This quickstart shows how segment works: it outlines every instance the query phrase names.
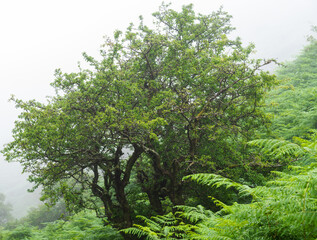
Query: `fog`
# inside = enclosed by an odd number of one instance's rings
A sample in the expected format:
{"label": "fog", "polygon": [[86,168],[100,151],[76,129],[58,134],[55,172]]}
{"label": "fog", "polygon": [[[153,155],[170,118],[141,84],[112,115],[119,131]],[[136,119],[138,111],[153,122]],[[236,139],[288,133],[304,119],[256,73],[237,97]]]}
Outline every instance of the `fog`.
{"label": "fog", "polygon": [[[123,0],[112,1],[96,0],[86,1],[82,0],[52,1],[28,0],[0,1],[0,29],[1,33],[0,44],[0,85],[0,109],[1,113],[0,144],[2,146],[12,140],[11,132],[18,115],[13,103],[7,101],[11,94],[23,99],[36,99],[44,102],[46,96],[54,94],[50,84],[54,79],[54,70],[59,67],[65,72],[77,71],[77,61],[82,61],[81,53],[86,51],[89,55],[98,56],[98,51],[105,35],[111,36],[115,29],[124,30],[130,22],[137,22],[139,15],[143,15],[146,22],[152,22],[151,13],[157,11],[161,1],[155,0],[137,0],[133,1]],[[233,36],[240,36],[245,44],[252,42],[257,47],[255,57],[262,58],[274,58],[281,62],[294,58],[306,42],[306,38],[310,33],[311,26],[317,25],[317,0],[225,0],[221,1],[209,0],[173,0],[172,8],[179,10],[183,4],[193,3],[195,11],[207,14],[217,10],[222,4],[225,11],[233,16],[232,25],[237,28]],[[6,163],[0,155],[0,191],[6,195],[7,201],[13,204],[15,217],[20,217],[26,214],[28,207],[38,205],[38,193],[34,194],[25,191],[32,186],[25,180],[27,176],[21,174],[21,167],[16,163]]]}

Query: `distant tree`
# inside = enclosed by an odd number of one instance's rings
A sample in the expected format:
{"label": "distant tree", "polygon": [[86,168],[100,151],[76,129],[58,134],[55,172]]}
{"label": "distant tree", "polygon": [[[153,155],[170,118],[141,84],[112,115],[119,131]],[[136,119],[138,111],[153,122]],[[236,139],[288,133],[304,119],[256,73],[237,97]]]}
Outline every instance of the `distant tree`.
{"label": "distant tree", "polygon": [[[185,188],[182,177],[191,173],[224,170],[233,163],[237,164],[245,161],[238,152],[243,151],[245,141],[250,138],[254,129],[266,121],[265,117],[261,109],[263,94],[275,83],[275,77],[264,72],[260,68],[272,61],[253,60],[248,57],[253,50],[253,46],[243,47],[240,39],[230,40],[227,35],[234,29],[230,26],[230,16],[221,10],[209,15],[195,14],[191,5],[184,6],[181,12],[177,12],[163,5],[159,12],[153,14],[156,20],[156,26],[152,29],[144,25],[142,19],[138,28],[131,25],[124,34],[119,31],[115,32],[113,40],[108,40],[101,52],[103,59],[99,62],[84,53],[85,60],[92,66],[94,70],[81,70],[77,73],[63,74],[59,69],[56,73],[56,78],[53,85],[58,93],[45,104],[33,100],[24,101],[13,98],[18,108],[22,110],[13,132],[14,140],[6,146],[3,152],[7,160],[19,161],[30,175],[29,180],[43,187],[44,198],[54,200],[63,197],[69,206],[102,210],[112,224],[119,228],[131,227],[135,214],[133,205],[147,197],[153,213],[165,213],[164,204],[176,205],[184,204]],[[130,193],[132,179],[138,189],[132,199]]]}
{"label": "distant tree", "polygon": [[58,202],[57,204],[51,207],[45,205],[41,205],[37,207],[33,207],[29,210],[27,215],[20,220],[20,224],[28,224],[35,227],[42,228],[46,226],[49,222],[53,222],[57,220],[66,219],[70,216],[70,214],[66,209],[65,203],[63,202]]}
{"label": "distant tree", "polygon": [[11,216],[12,207],[9,203],[5,203],[5,195],[1,193],[0,194],[0,226],[5,224],[9,221],[13,219],[12,214]]}
{"label": "distant tree", "polygon": [[[316,61],[317,55],[317,41],[312,35],[308,39],[308,44],[296,58],[292,61],[285,63],[285,66],[280,68],[277,72],[277,75],[280,80],[284,82],[275,90],[271,92],[268,99],[269,105],[267,109],[272,116],[272,132],[274,136],[284,138],[289,140],[295,136],[304,136],[311,129],[317,129],[317,65]],[[316,27],[313,32],[317,32]]]}

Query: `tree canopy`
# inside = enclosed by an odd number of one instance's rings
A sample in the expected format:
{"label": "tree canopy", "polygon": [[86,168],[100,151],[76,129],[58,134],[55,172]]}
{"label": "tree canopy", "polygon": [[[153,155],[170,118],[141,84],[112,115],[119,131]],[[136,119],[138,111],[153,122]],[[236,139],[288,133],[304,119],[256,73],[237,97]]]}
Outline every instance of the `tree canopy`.
{"label": "tree canopy", "polygon": [[43,187],[43,200],[56,201],[63,197],[68,206],[76,209],[93,208],[106,217],[113,226],[120,228],[130,227],[135,220],[138,202],[148,198],[151,213],[165,214],[168,206],[184,204],[188,192],[182,179],[185,175],[201,172],[218,172],[238,163],[245,164],[249,161],[236,152],[244,152],[244,144],[250,137],[256,127],[266,122],[262,107],[264,94],[275,82],[275,77],[261,70],[264,65],[269,64],[272,60],[254,60],[249,57],[254,48],[252,45],[244,47],[239,39],[229,39],[229,35],[233,29],[230,24],[230,16],[221,9],[209,15],[195,14],[192,5],[184,6],[179,13],[162,4],[159,12],[154,13],[155,28],[145,26],[141,17],[139,26],[130,25],[125,32],[115,31],[113,39],[107,39],[101,51],[102,58],[100,62],[84,53],[85,60],[91,65],[91,69],[80,69],[75,73],[64,73],[60,70],[56,70],[56,79],[52,84],[56,91],[56,95],[48,99],[48,103],[41,103],[35,100],[25,101],[13,98],[21,113],[13,131],[13,141],[6,146],[3,152],[8,161],[19,161],[30,175],[29,180]]}

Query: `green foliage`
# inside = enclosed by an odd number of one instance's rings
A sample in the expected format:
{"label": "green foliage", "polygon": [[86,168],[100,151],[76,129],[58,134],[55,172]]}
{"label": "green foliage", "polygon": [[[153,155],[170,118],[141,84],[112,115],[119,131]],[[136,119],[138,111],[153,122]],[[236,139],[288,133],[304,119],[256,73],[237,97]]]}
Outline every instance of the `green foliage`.
{"label": "green foliage", "polygon": [[279,166],[283,167],[292,162],[298,162],[299,165],[307,165],[316,161],[317,157],[317,130],[310,130],[309,133],[311,134],[306,134],[306,138],[294,137],[292,142],[286,140],[270,139],[259,139],[248,142],[248,144],[257,150],[259,155],[265,158],[269,159],[268,166],[272,165]]}
{"label": "green foliage", "polygon": [[295,137],[293,138],[295,142],[297,142],[304,150],[308,152],[316,159],[317,157],[317,130],[314,129],[309,131],[310,134],[305,136],[307,137],[305,139],[303,138]]}
{"label": "green foliage", "polygon": [[4,237],[4,240],[15,240],[30,239],[32,236],[32,229],[30,227],[21,225],[22,226],[19,226],[10,232],[7,236],[8,237]]}
{"label": "green foliage", "polygon": [[[138,237],[145,236],[149,239],[171,239],[167,237],[174,233],[182,232],[181,239],[248,239],[260,240],[281,239],[315,239],[317,236],[317,167],[316,163],[305,167],[293,167],[291,173],[274,172],[280,177],[267,183],[267,186],[252,188],[235,183],[228,179],[218,176],[210,174],[197,174],[185,178],[210,186],[215,186],[236,187],[241,194],[250,194],[253,198],[253,202],[249,204],[240,204],[236,203],[230,206],[224,204],[218,201],[222,208],[219,212],[213,213],[201,207],[180,207],[174,215],[163,216],[158,218],[146,219],[145,226],[135,225],[133,229],[124,230],[125,232]],[[163,230],[166,223],[169,227],[168,235]],[[166,218],[170,219],[165,221],[157,221]]]}
{"label": "green foliage", "polygon": [[281,169],[286,166],[294,162],[300,161],[302,163],[306,155],[307,157],[307,152],[304,148],[297,144],[285,140],[271,139],[259,139],[248,142],[248,145],[256,149],[257,152],[255,154],[262,159],[265,159],[264,161],[262,160],[261,163],[263,167],[267,167],[271,169],[275,168],[279,168]]}
{"label": "green foliage", "polygon": [[15,228],[10,230],[0,230],[0,235],[2,240],[24,239],[41,240],[50,240],[63,239],[67,240],[71,239],[84,240],[97,240],[106,239],[121,240],[122,238],[120,234],[115,230],[109,226],[101,219],[96,217],[95,213],[90,211],[82,212],[70,217],[68,221],[62,220],[58,220],[54,222],[47,223],[45,228],[40,229],[30,226],[21,224]]}
{"label": "green foliage", "polygon": [[[228,205],[211,196],[211,201],[215,202],[222,209],[215,213],[208,210],[200,206],[195,207],[183,206],[179,206],[174,214],[170,214],[166,216],[153,218],[145,220],[143,225],[134,225],[134,227],[123,231],[129,234],[138,237],[147,237],[147,239],[167,239],[175,233],[182,233],[180,239],[230,239],[239,240],[252,239],[256,240],[285,239],[315,239],[317,236],[317,188],[316,139],[316,133],[312,135],[310,140],[297,138],[297,142],[301,142],[301,146],[293,143],[282,140],[263,139],[251,141],[250,145],[258,147],[266,155],[274,155],[276,160],[291,157],[302,157],[306,154],[310,154],[315,163],[301,167],[297,166],[290,167],[288,173],[275,171],[276,179],[267,182],[266,186],[260,186],[253,188],[233,181],[227,178],[214,174],[196,174],[183,177],[187,181],[193,181],[212,189],[217,189],[222,188],[229,189],[234,188],[241,197],[246,196],[252,196],[252,202],[245,204],[233,203],[232,205]],[[166,222],[169,227],[168,235],[164,234],[163,228]],[[164,221],[158,221],[158,219],[167,219]]]}
{"label": "green foliage", "polygon": [[108,239],[119,240],[123,238],[113,229],[109,226],[105,226],[103,220],[97,218],[93,212],[82,212],[77,214],[72,217],[70,217],[69,221],[59,221],[52,223],[48,224],[44,229],[37,233],[34,239],[80,239],[87,239],[91,240],[104,239]]}
{"label": "green foliage", "polygon": [[[30,181],[43,188],[43,200],[55,205],[61,199],[78,214],[68,217],[64,206],[57,204],[52,210],[43,206],[31,210],[26,218],[8,225],[10,209],[0,194],[0,225],[7,224],[6,229],[0,228],[0,239],[114,239],[168,239],[299,240],[317,240],[317,130],[308,130],[317,126],[316,104],[317,84],[317,40],[310,37],[310,43],[297,58],[278,71],[279,79],[289,79],[288,83],[271,92],[267,110],[272,119],[272,135],[280,138],[254,140],[254,130],[269,121],[263,111],[263,99],[269,89],[277,83],[274,76],[260,69],[271,61],[249,59],[254,46],[244,47],[239,39],[229,39],[231,31],[230,16],[221,9],[209,15],[195,14],[192,5],[184,6],[179,13],[163,4],[158,12],[154,13],[155,28],[146,27],[141,18],[138,28],[131,24],[125,32],[115,31],[113,39],[107,40],[101,51],[102,59],[98,61],[84,53],[84,59],[91,65],[91,69],[81,69],[76,73],[66,74],[57,69],[55,82],[51,83],[57,93],[45,103],[12,99],[21,113],[13,131],[13,141],[2,151],[8,161],[19,161],[30,175]],[[273,171],[275,178],[263,185],[258,184],[264,177],[258,174],[284,168],[285,172]],[[301,166],[285,167],[297,161]],[[99,218],[92,212],[81,209],[94,209]]]}
{"label": "green foliage", "polygon": [[222,234],[233,239],[314,239],[317,235],[317,218],[316,191],[315,186],[317,178],[316,165],[312,165],[311,167],[302,169],[295,171],[290,174],[280,173],[281,177],[276,180],[269,182],[267,186],[250,189],[250,193],[254,198],[254,202],[247,205],[240,205],[236,204],[231,207],[231,214],[222,218],[220,222],[216,225]]}
{"label": "green foliage", "polygon": [[134,223],[134,227],[125,229],[120,231],[128,235],[131,235],[140,239],[154,240],[161,239],[183,239],[186,237],[186,233],[196,227],[189,224],[187,224],[180,218],[175,217],[175,215],[171,213],[163,216],[159,216],[151,217],[151,219],[147,218],[143,216],[138,217],[143,221],[143,225],[135,224]]}
{"label": "green foliage", "polygon": [[24,223],[28,224],[35,227],[42,228],[46,226],[48,222],[53,222],[57,220],[64,219],[65,221],[70,214],[66,209],[65,203],[61,202],[60,202],[55,205],[56,206],[49,207],[45,205],[38,206],[37,208],[34,207],[29,210],[27,216],[21,219],[19,222],[23,224]]}
{"label": "green foliage", "polygon": [[9,203],[5,203],[5,195],[1,193],[0,194],[0,226],[2,226],[6,224],[9,221],[13,219],[12,214],[11,216],[12,207]]}
{"label": "green foliage", "polygon": [[219,175],[214,174],[210,174],[206,173],[207,174],[195,174],[182,178],[185,180],[189,180],[197,182],[199,184],[206,185],[210,187],[215,187],[217,188],[225,186],[226,189],[231,188],[235,188],[240,191],[243,191],[249,188],[246,186],[235,182],[227,178],[225,178]]}
{"label": "green foliage", "polygon": [[317,67],[316,63],[317,53],[317,40],[310,36],[308,44],[297,57],[293,61],[285,63],[285,66],[281,68],[277,71],[278,78],[284,83],[275,90],[269,93],[267,112],[271,114],[273,123],[271,128],[273,136],[290,140],[295,136],[304,137],[309,130],[317,128],[317,114],[316,110],[317,96]]}
{"label": "green foliage", "polygon": [[258,139],[248,142],[249,145],[254,146],[260,148],[260,151],[264,154],[271,156],[277,159],[282,158],[293,157],[297,158],[303,155],[305,150],[298,145],[294,143],[288,141],[275,139]]}
{"label": "green foliage", "polygon": [[[261,70],[263,66],[269,64],[272,60],[256,60],[249,58],[255,46],[244,47],[240,40],[228,38],[233,29],[230,25],[230,16],[221,9],[208,15],[196,14],[192,5],[184,6],[179,13],[163,4],[158,12],[154,13],[155,28],[146,27],[141,20],[138,27],[131,25],[124,33],[119,31],[115,32],[113,39],[108,39],[101,51],[102,59],[98,61],[84,53],[84,58],[91,65],[91,69],[81,69],[77,72],[66,74],[57,69],[55,81],[51,84],[56,89],[56,95],[48,99],[47,103],[12,99],[21,113],[13,131],[13,141],[6,146],[3,152],[8,161],[20,161],[25,171],[30,174],[29,180],[37,187],[41,185],[44,193],[43,200],[55,203],[62,197],[68,205],[76,210],[87,209],[104,210],[100,215],[105,216],[116,228],[130,227],[135,219],[134,202],[143,201],[146,196],[153,213],[163,213],[169,211],[169,206],[183,204],[186,198],[182,178],[190,173],[221,171],[231,165],[243,162],[245,153],[244,145],[256,127],[260,126],[267,121],[262,109],[264,95],[275,83],[275,76]],[[126,195],[133,177],[141,193],[138,199]],[[229,172],[234,176],[238,172]]]}

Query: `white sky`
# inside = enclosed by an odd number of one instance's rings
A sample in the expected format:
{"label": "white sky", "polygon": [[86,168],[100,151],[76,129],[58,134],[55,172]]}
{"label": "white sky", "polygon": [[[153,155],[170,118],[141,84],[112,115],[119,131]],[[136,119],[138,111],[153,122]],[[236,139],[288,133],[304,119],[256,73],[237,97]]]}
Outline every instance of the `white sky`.
{"label": "white sky", "polygon": [[[105,35],[111,36],[115,29],[124,30],[130,22],[137,22],[139,15],[143,15],[146,22],[152,22],[151,13],[156,12],[162,1],[156,0],[115,0],[109,1],[103,0],[0,0],[0,133],[0,146],[11,140],[11,130],[18,113],[13,104],[8,102],[11,94],[23,99],[32,99],[42,100],[48,95],[55,93],[49,85],[54,79],[54,70],[59,67],[65,72],[77,71],[77,61],[82,61],[81,53],[85,51],[90,55],[98,56],[98,50],[103,41]],[[191,0],[172,0],[172,8],[178,9],[185,4],[193,3],[195,11],[207,14],[218,9],[222,5],[233,17],[232,23],[237,29],[235,35],[242,37],[242,41],[255,43],[258,57],[273,58],[283,61],[295,56],[305,43],[305,37],[310,34],[311,25],[317,25],[317,0]],[[7,193],[7,199],[13,201],[13,187],[16,188],[18,183],[24,181],[16,164],[9,164],[2,161],[0,155],[0,192]]]}

